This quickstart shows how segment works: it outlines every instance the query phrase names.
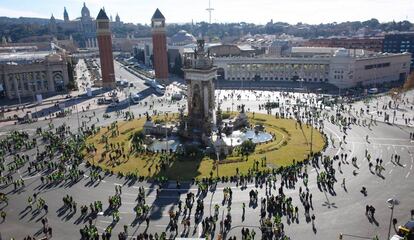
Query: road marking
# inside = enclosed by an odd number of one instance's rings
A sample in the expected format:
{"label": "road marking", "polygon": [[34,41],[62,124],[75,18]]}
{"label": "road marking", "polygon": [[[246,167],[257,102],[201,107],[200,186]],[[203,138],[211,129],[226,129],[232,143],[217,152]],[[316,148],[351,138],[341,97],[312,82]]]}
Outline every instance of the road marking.
{"label": "road marking", "polygon": [[391,169],[389,173],[389,175],[392,173],[393,169]]}
{"label": "road marking", "polygon": [[406,176],[407,179],[410,174],[410,172],[408,172]]}
{"label": "road marking", "polygon": [[110,224],[114,222],[112,221],[99,220],[98,222],[106,223]]}
{"label": "road marking", "polygon": [[24,181],[37,177],[41,176],[40,175],[39,173],[35,175],[30,177],[23,178]]}
{"label": "road marking", "polygon": [[413,166],[412,164],[410,167],[410,170],[412,170]]}

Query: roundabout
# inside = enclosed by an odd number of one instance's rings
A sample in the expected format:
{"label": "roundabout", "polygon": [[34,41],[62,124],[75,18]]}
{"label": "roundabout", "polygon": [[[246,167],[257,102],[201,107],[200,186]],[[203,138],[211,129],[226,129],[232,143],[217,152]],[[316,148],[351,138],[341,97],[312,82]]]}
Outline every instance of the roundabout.
{"label": "roundabout", "polygon": [[[86,140],[86,145],[95,150],[89,151],[85,150],[86,160],[92,165],[98,166],[105,170],[126,175],[133,174],[140,176],[152,178],[163,177],[173,180],[185,180],[200,179],[210,177],[212,170],[216,178],[216,155],[201,151],[194,152],[190,159],[184,152],[192,151],[191,145],[181,153],[174,151],[172,145],[180,140],[169,142],[170,153],[166,151],[167,147],[165,137],[161,136],[157,143],[162,147],[157,151],[151,150],[145,143],[145,136],[141,139],[135,139],[133,135],[142,133],[146,120],[142,118],[131,121],[118,122],[114,125],[101,127],[95,134]],[[229,177],[238,175],[246,175],[250,171],[264,172],[279,168],[288,166],[296,162],[300,162],[307,158],[310,152],[312,139],[312,145],[313,153],[319,153],[325,146],[325,138],[321,132],[306,124],[301,125],[295,120],[260,114],[248,114],[249,121],[252,126],[260,124],[264,126],[264,132],[270,136],[265,142],[255,144],[255,150],[247,155],[242,155],[237,147],[231,155],[219,157],[218,177]],[[161,116],[154,119],[156,123],[161,119],[169,119],[170,124],[174,122],[175,116],[170,114],[170,118]],[[251,136],[257,134],[252,130],[243,130]],[[143,144],[135,148],[134,140]],[[169,159],[165,167],[161,167],[166,160]],[[110,157],[115,156],[118,151],[119,157]],[[232,140],[233,135],[227,139]],[[238,135],[244,132],[238,131]],[[141,150],[135,152],[137,148]]]}

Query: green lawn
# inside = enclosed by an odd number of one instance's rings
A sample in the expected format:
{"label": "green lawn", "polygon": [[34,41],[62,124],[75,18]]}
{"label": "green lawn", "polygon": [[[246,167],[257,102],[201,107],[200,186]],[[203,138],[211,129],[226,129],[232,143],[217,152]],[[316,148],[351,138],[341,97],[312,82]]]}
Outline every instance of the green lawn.
{"label": "green lawn", "polygon": [[[129,151],[130,145],[129,136],[134,132],[142,128],[146,118],[142,118],[127,122],[118,122],[118,127],[119,135],[115,137],[111,137],[111,131],[107,128],[103,128],[95,135],[87,139],[87,144],[94,144],[97,149],[95,154],[87,154],[87,160],[93,164],[98,165],[105,169],[109,169],[115,172],[137,172],[141,176],[148,176],[152,177],[161,176],[165,176],[171,179],[188,180],[194,178],[208,177],[212,171],[214,176],[216,176],[215,161],[207,157],[186,157],[186,159],[176,159],[172,160],[168,168],[163,170],[161,169],[156,170],[159,161],[160,155],[154,154],[150,155],[148,154],[132,155],[127,159],[119,158],[118,163],[110,162],[109,157],[102,159],[101,154],[105,151],[104,145],[101,141],[102,135],[108,136],[109,143],[124,145],[125,150]],[[267,167],[275,168],[290,165],[294,160],[301,161],[309,154],[311,134],[311,128],[303,125],[302,129],[297,125],[296,127],[296,121],[288,119],[277,119],[273,116],[261,114],[255,114],[255,118],[249,113],[250,123],[254,125],[261,122],[265,127],[265,131],[271,133],[276,136],[273,141],[263,144],[257,145],[255,152],[249,156],[247,161],[238,156],[231,156],[219,165],[219,176],[230,176],[236,174],[236,168],[238,168],[240,173],[247,173],[248,169],[253,167],[255,160],[259,160],[266,156],[267,161]],[[322,135],[314,128],[313,135],[313,152],[318,152],[322,150],[325,141]],[[259,164],[259,169],[266,169]],[[226,163],[231,161],[237,160],[232,163]]]}

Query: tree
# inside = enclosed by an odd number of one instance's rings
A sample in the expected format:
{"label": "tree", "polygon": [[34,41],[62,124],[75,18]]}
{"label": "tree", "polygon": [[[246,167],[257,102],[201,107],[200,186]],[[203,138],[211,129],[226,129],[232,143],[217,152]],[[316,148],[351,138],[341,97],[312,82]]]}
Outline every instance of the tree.
{"label": "tree", "polygon": [[69,81],[67,85],[68,90],[77,90],[78,88],[78,87],[75,81],[73,73],[74,69],[73,64],[70,62],[67,63],[67,68]]}
{"label": "tree", "polygon": [[412,72],[407,78],[403,86],[403,90],[407,91],[408,90],[412,89],[414,86],[414,72]]}
{"label": "tree", "polygon": [[140,146],[144,143],[145,137],[144,131],[140,130],[135,132],[130,136],[131,143],[135,151],[136,151],[142,147]]}
{"label": "tree", "polygon": [[245,140],[239,147],[239,152],[240,152],[242,156],[246,156],[254,152],[255,150],[256,144],[251,141],[253,140]]}
{"label": "tree", "polygon": [[172,73],[177,75],[181,77],[183,77],[184,72],[182,70],[182,60],[181,55],[177,55],[177,56],[174,61],[174,65],[171,71]]}

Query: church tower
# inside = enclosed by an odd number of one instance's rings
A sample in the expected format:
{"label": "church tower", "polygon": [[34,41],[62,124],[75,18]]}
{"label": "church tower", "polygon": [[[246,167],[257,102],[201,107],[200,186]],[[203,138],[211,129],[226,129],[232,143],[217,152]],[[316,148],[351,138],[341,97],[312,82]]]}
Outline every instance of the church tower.
{"label": "church tower", "polygon": [[63,14],[64,18],[64,22],[67,23],[69,22],[69,17],[65,6],[64,8],[64,13]]}
{"label": "church tower", "polygon": [[197,40],[197,48],[195,51],[195,58],[183,68],[188,89],[187,91],[188,99],[188,117],[191,128],[200,130],[204,136],[210,136],[213,125],[213,117],[215,106],[215,99],[214,91],[215,89],[213,81],[216,77],[217,73],[217,68],[213,64],[213,60],[205,50],[204,47],[204,40]]}
{"label": "church tower", "polygon": [[96,19],[97,27],[97,36],[99,49],[101,69],[102,81],[102,86],[105,88],[115,88],[115,78],[113,57],[112,48],[112,38],[109,23],[109,19],[104,10],[101,9]]}
{"label": "church tower", "polygon": [[52,13],[49,23],[49,32],[52,34],[56,34],[57,32],[57,27],[56,20],[53,14]]}
{"label": "church tower", "polygon": [[154,65],[156,79],[163,83],[167,83],[168,79],[168,69],[167,50],[166,35],[165,22],[165,18],[158,8],[157,8],[151,20],[152,31],[153,49],[154,60],[153,61],[153,67]]}

